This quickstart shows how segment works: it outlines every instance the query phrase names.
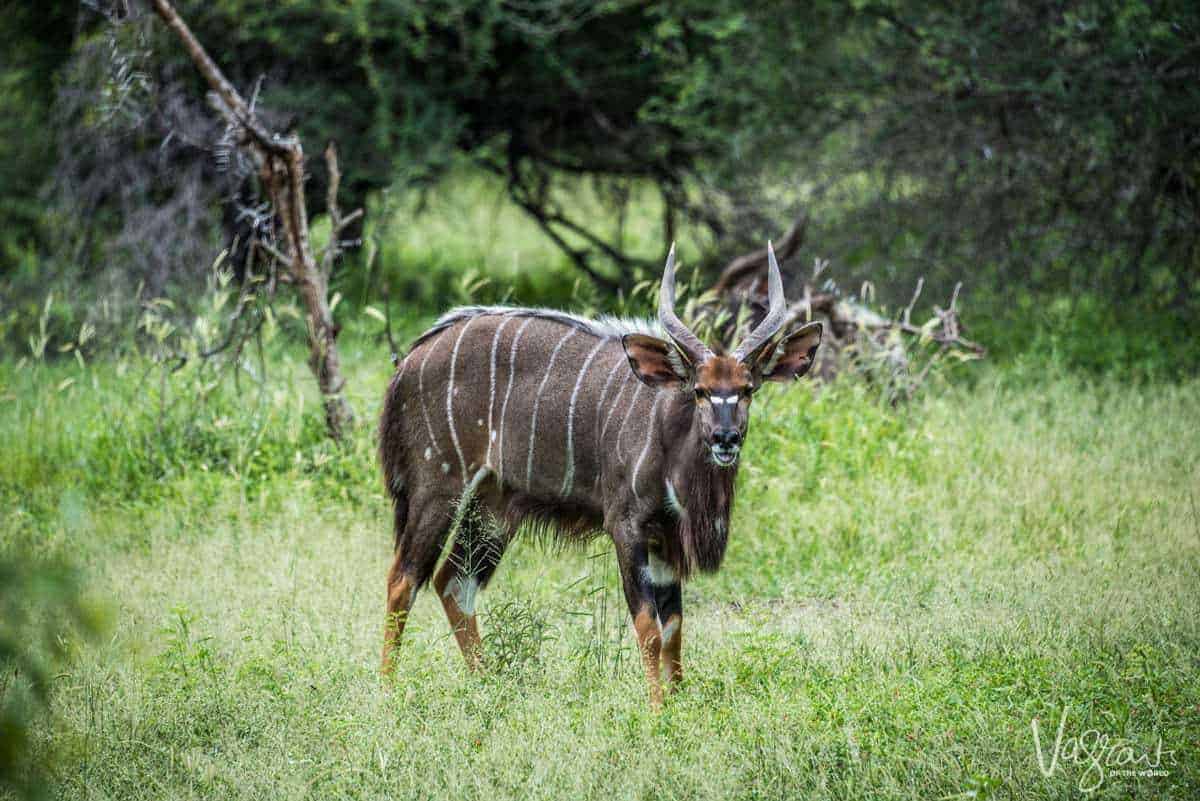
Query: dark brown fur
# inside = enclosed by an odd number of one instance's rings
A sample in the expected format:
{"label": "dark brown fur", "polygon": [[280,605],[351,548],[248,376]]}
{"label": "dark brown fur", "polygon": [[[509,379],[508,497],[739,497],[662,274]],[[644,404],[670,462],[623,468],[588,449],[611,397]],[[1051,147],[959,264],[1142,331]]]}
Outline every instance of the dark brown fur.
{"label": "dark brown fur", "polygon": [[[717,463],[713,441],[734,428],[744,437],[751,394],[763,377],[749,364],[715,354],[694,368],[664,339],[549,311],[475,308],[453,312],[416,340],[388,387],[380,423],[380,454],[386,485],[395,507],[395,562],[387,580],[389,625],[385,638],[384,667],[392,669],[392,653],[417,590],[429,581],[451,530],[458,534],[434,584],[469,666],[478,665],[480,642],[474,614],[475,593],[486,586],[516,530],[525,526],[560,541],[581,540],[606,531],[613,539],[626,596],[651,678],[652,700],[658,697],[657,673],[664,626],[675,636],[682,622],[680,582],[697,570],[716,571],[726,551],[738,461]],[[681,675],[678,637],[669,641],[669,674]]]}

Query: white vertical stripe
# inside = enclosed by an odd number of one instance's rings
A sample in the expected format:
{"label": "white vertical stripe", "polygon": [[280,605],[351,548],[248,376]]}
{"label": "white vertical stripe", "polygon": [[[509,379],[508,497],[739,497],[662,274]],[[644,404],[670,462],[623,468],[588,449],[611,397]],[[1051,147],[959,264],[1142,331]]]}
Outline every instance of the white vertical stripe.
{"label": "white vertical stripe", "polygon": [[635,465],[632,477],[632,486],[635,499],[639,499],[637,491],[637,485],[640,469],[647,455],[656,431],[656,422],[659,405],[663,395],[663,392],[656,392],[649,419],[647,421],[647,432],[644,446]]}
{"label": "white vertical stripe", "polygon": [[463,481],[467,482],[467,468],[455,426],[453,410],[454,376],[458,352],[462,341],[467,331],[479,317],[471,317],[464,324],[454,344],[451,355],[446,397],[446,410],[448,423],[452,441],[460,464],[460,469]]}
{"label": "white vertical stripe", "polygon": [[600,437],[602,438],[607,430],[609,424],[617,408],[617,404],[623,395],[631,374],[624,374],[620,389],[610,405],[608,414],[600,431]]}
{"label": "white vertical stripe", "polygon": [[529,443],[525,484],[527,488],[531,488],[533,454],[536,441],[537,420],[540,401],[547,383],[552,373],[555,361],[562,346],[577,333],[577,329],[571,328],[557,343],[550,356],[546,371],[538,389],[534,402],[529,437]]}
{"label": "white vertical stripe", "polygon": [[573,422],[577,397],[585,376],[594,358],[600,349],[606,344],[604,340],[600,340],[586,358],[575,383],[569,402],[567,425],[566,456],[566,465],[564,479],[560,494],[567,497],[572,490],[575,472],[573,441]]}
{"label": "white vertical stripe", "polygon": [[436,441],[425,401],[423,379],[425,368],[429,358],[433,352],[434,346],[437,340],[429,341],[427,352],[422,360],[418,373],[418,380],[419,402],[421,407],[422,413],[432,445],[440,457],[442,452],[440,446]]}
{"label": "white vertical stripe", "polygon": [[517,330],[510,349],[509,380],[502,405],[500,424],[500,432],[496,470],[499,484],[503,485],[504,451],[505,432],[504,421],[510,395],[515,378],[515,362],[518,344],[527,326],[536,318],[528,317]]}
{"label": "white vertical stripe", "polygon": [[616,446],[623,465],[625,461],[624,453],[620,448],[621,437],[625,426],[631,414],[636,406],[638,398],[642,389],[645,385],[639,380],[637,380],[637,386],[628,408],[616,435]]}
{"label": "white vertical stripe", "polygon": [[485,458],[485,464],[490,466],[492,449],[495,438],[493,434],[493,415],[496,390],[497,352],[501,334],[506,326],[515,318],[507,316],[497,328],[493,339],[490,356],[490,372],[489,405],[487,423],[488,446]]}
{"label": "white vertical stripe", "polygon": [[627,364],[627,360],[623,351],[618,353],[618,359],[610,370],[605,383],[598,399],[595,414],[597,425],[597,432],[599,432],[599,423],[601,410],[611,384],[617,373],[618,369]]}

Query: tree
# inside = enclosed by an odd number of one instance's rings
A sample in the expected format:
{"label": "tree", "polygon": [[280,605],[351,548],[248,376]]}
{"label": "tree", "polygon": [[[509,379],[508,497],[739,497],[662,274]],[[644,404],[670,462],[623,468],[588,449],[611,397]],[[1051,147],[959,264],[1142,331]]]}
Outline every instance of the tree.
{"label": "tree", "polygon": [[254,110],[226,78],[168,0],[152,0],[155,11],[178,38],[198,70],[217,97],[217,107],[236,131],[239,145],[249,151],[258,167],[260,181],[265,188],[284,234],[286,254],[280,254],[266,242],[262,246],[285,266],[306,307],[311,368],[316,376],[323,400],[328,431],[335,440],[341,440],[346,428],[354,422],[353,411],[343,393],[344,384],[336,342],[337,331],[328,302],[328,270],[336,253],[343,228],[351,219],[343,219],[337,211],[337,192],[340,176],[334,147],[331,143],[325,150],[330,184],[327,206],[334,221],[324,265],[318,263],[309,240],[308,215],[305,192],[305,165],[303,148],[299,137],[278,135],[265,128]]}

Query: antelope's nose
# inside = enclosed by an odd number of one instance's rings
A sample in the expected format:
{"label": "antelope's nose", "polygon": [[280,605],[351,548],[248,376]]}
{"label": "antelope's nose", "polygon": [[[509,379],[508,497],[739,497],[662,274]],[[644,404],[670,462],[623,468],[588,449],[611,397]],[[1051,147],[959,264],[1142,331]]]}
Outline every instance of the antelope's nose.
{"label": "antelope's nose", "polygon": [[714,444],[724,448],[734,448],[739,446],[741,441],[741,434],[737,429],[731,428],[723,428],[715,431],[713,437]]}

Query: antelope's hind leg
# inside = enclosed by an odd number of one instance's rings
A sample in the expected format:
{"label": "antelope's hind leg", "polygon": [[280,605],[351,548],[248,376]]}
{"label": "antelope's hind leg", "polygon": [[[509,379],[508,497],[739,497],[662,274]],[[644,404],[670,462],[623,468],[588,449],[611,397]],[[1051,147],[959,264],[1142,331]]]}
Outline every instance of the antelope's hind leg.
{"label": "antelope's hind leg", "polygon": [[482,655],[480,638],[475,610],[478,593],[486,586],[499,563],[507,543],[507,534],[495,521],[484,519],[485,512],[481,503],[475,502],[464,509],[451,551],[434,578],[434,586],[442,602],[448,621],[469,668],[473,670],[480,668]]}
{"label": "antelope's hind leg", "polygon": [[387,592],[386,619],[381,668],[384,675],[390,675],[394,666],[394,653],[399,644],[408,617],[418,590],[430,579],[449,532],[450,524],[449,504],[445,500],[427,499],[404,510],[397,508],[397,526],[404,530],[397,532],[397,543],[395,557],[387,579]]}

